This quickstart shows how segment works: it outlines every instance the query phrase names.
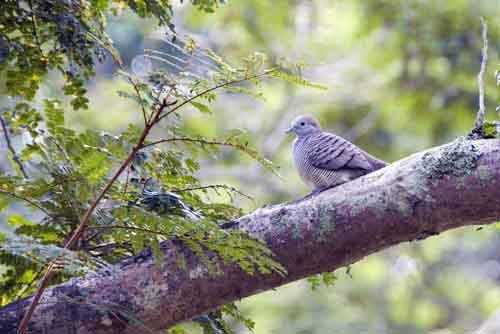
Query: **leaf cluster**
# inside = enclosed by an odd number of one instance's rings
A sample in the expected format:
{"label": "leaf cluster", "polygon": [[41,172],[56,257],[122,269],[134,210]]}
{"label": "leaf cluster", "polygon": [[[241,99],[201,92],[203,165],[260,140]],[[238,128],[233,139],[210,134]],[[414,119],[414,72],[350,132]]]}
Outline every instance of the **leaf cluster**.
{"label": "leaf cluster", "polygon": [[[70,269],[81,267],[95,268],[97,263],[113,263],[123,256],[136,254],[146,247],[151,249],[159,266],[163,263],[161,242],[167,240],[179,240],[199,257],[211,274],[220,273],[225,266],[235,263],[250,274],[278,272],[284,275],[286,270],[272,259],[273,255],[260,241],[251,239],[240,231],[221,228],[219,224],[240,216],[242,212],[230,203],[236,194],[249,197],[233,187],[224,184],[202,185],[195,175],[200,168],[197,158],[201,155],[217,155],[227,149],[241,151],[273,171],[273,165],[248,144],[244,130],[232,131],[224,139],[210,138],[187,134],[176,122],[163,122],[164,132],[170,137],[158,140],[142,139],[143,129],[132,124],[119,136],[91,130],[79,133],[65,126],[63,103],[55,99],[45,99],[40,111],[28,101],[21,102],[3,113],[13,135],[28,133],[31,139],[19,154],[29,164],[30,178],[26,179],[21,175],[1,175],[0,195],[3,209],[7,209],[11,203],[20,201],[44,217],[35,222],[17,215],[9,215],[9,220],[16,229],[14,237],[6,237],[2,251],[5,265],[11,266],[17,261],[24,264],[16,267],[17,273],[7,275],[1,290],[5,300],[33,291],[18,283],[18,279],[30,272],[40,272],[40,264],[63,258],[72,265],[63,266],[62,278],[89,272]],[[190,105],[201,112],[211,112],[210,103],[215,100],[217,89],[254,94],[251,87],[259,87],[259,77],[271,76],[274,70],[265,70],[265,57],[257,54],[245,59],[243,68],[233,68],[210,50],[203,50],[190,40],[175,44],[169,39],[168,44],[178,51],[175,57],[182,60],[178,69],[157,69],[143,78],[123,71],[119,72],[131,85],[131,92],[120,92],[121,96],[135,100],[143,114],[146,128],[156,125],[165,117],[182,118],[181,108]],[[108,184],[111,185],[96,210],[92,212],[88,226],[72,251],[57,252],[76,231],[96,195]],[[27,238],[43,250],[44,256],[28,247],[23,251],[13,246]],[[114,179],[117,167],[138,146],[137,152],[122,174]],[[182,252],[177,252],[177,266],[185,267]],[[193,69],[190,65],[197,62],[206,66]],[[212,201],[215,198],[227,198],[229,202]],[[170,61],[171,55],[165,53],[164,58]]]}
{"label": "leaf cluster", "polygon": [[[24,0],[6,0],[1,3],[0,18],[0,73],[5,74],[7,94],[29,100],[33,99],[45,76],[52,71],[60,73],[64,79],[63,93],[71,98],[71,105],[76,110],[89,107],[84,81],[95,75],[94,69],[96,62],[102,62],[109,54],[118,65],[122,65],[119,53],[106,33],[107,16],[111,14],[118,15],[127,7],[142,18],[156,18],[160,25],[168,26],[172,30],[176,29],[171,22],[173,10],[170,0],[55,0],[46,1]],[[210,12],[220,5],[220,1],[192,0],[193,5],[206,12]]]}
{"label": "leaf cluster", "polygon": [[[273,259],[273,253],[263,244],[240,231],[223,228],[224,223],[241,215],[242,211],[232,203],[235,195],[249,197],[233,187],[225,184],[202,185],[196,176],[200,168],[199,157],[218,155],[227,150],[240,151],[276,173],[273,164],[251,147],[244,131],[234,130],[222,138],[209,138],[189,133],[180,125],[184,108],[192,107],[202,113],[212,113],[211,105],[220,90],[261,98],[260,83],[263,78],[274,78],[310,87],[321,88],[284,69],[270,68],[264,54],[255,53],[243,59],[239,67],[232,66],[210,50],[201,48],[194,40],[171,34],[164,39],[166,50],[145,50],[145,58],[153,63],[153,70],[147,73],[130,73],[121,69],[119,73],[130,85],[128,90],[117,93],[136,102],[145,122],[141,127],[131,123],[119,136],[89,129],[79,133],[66,125],[64,101],[46,98],[37,102],[35,95],[47,73],[55,69],[65,76],[64,94],[72,97],[70,104],[75,110],[87,107],[85,80],[94,75],[95,60],[100,61],[109,53],[121,65],[119,55],[104,32],[106,11],[118,12],[121,6],[127,6],[142,17],[155,16],[163,24],[170,24],[172,10],[169,1],[156,0],[102,1],[7,1],[0,15],[0,72],[6,73],[7,94],[19,97],[18,103],[2,112],[9,127],[4,136],[24,136],[28,139],[19,154],[28,171],[29,176],[23,174],[12,160],[13,174],[0,171],[0,214],[6,217],[12,231],[1,232],[0,263],[6,268],[0,283],[0,294],[4,303],[32,293],[47,263],[56,263],[59,271],[53,283],[75,276],[107,270],[120,259],[150,249],[159,267],[165,264],[162,247],[172,240],[189,249],[200,259],[210,275],[220,274],[226,266],[236,264],[250,275],[278,273],[285,276],[286,270]],[[225,306],[211,316],[222,324],[221,314],[226,313],[249,325],[234,306]],[[186,263],[182,250],[173,243],[168,243],[176,255],[175,265],[185,269]],[[222,1],[193,1],[194,5],[208,13]],[[166,138],[150,138],[151,128],[161,126]],[[76,236],[77,240],[68,247],[68,242]]]}

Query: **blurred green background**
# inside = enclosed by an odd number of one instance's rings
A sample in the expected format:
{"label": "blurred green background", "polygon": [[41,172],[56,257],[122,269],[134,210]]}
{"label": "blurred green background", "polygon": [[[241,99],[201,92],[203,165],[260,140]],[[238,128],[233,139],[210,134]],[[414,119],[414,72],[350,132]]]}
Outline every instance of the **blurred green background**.
{"label": "blurred green background", "polygon": [[[301,182],[294,168],[291,153],[292,138],[283,133],[295,116],[306,113],[317,115],[325,129],[345,137],[371,153],[390,162],[430,147],[446,143],[468,132],[472,126],[478,102],[476,77],[479,70],[482,43],[479,16],[484,16],[489,26],[489,63],[485,78],[488,119],[498,117],[494,110],[500,102],[500,89],[496,86],[494,72],[500,69],[500,1],[494,0],[327,1],[280,1],[249,0],[229,2],[212,14],[201,13],[190,6],[176,2],[174,21],[178,32],[193,37],[199,44],[211,48],[226,59],[236,60],[255,51],[267,54],[272,62],[307,63],[302,75],[307,79],[328,86],[328,91],[313,90],[275,81],[263,83],[264,100],[231,94],[221,95],[215,103],[213,116],[186,110],[185,125],[193,133],[217,137],[236,127],[247,130],[249,140],[260,152],[279,166],[282,179],[266,171],[258,164],[231,150],[225,151],[221,158],[203,157],[200,178],[206,183],[229,183],[255,198],[255,202],[238,198],[239,205],[250,211],[264,204],[286,201],[302,196],[309,191]],[[313,292],[307,281],[298,282],[243,300],[240,307],[256,322],[255,334],[276,333],[368,333],[441,333],[500,333],[500,232],[492,225],[479,230],[468,228],[450,232],[419,243],[409,243],[372,255],[352,266],[349,276],[340,269],[333,287],[320,287]],[[97,76],[89,84],[90,109],[68,114],[69,124],[78,129],[95,128],[113,132],[123,130],[129,122],[142,122],[136,106],[116,94],[117,89],[127,89],[127,83],[114,75],[113,63],[107,62],[97,67]],[[128,65],[141,56],[145,47],[158,47],[163,33],[153,20],[143,20],[125,11],[122,16],[109,18],[108,32]],[[52,84],[38,93],[44,96],[58,96],[59,78],[55,77]]]}

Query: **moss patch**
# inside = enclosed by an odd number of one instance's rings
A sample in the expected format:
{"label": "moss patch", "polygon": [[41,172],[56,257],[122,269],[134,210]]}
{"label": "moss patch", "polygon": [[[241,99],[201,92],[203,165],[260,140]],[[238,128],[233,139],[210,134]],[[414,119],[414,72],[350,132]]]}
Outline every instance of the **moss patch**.
{"label": "moss patch", "polygon": [[500,122],[492,121],[494,122],[484,122],[482,130],[484,139],[485,138],[500,138]]}

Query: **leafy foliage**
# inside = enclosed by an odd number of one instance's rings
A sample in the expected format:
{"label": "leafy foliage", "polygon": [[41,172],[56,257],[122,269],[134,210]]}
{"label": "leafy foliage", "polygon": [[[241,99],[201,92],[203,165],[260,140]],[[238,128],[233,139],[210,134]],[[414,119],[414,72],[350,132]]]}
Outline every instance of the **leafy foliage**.
{"label": "leafy foliage", "polygon": [[[2,116],[10,127],[3,136],[24,135],[28,139],[19,154],[27,168],[28,174],[21,173],[13,160],[12,165],[17,175],[0,173],[0,208],[13,230],[1,234],[0,261],[7,269],[0,283],[3,304],[33,292],[46,264],[55,262],[60,270],[52,283],[105,268],[124,256],[136,254],[149,247],[159,266],[163,265],[162,241],[175,239],[193,251],[212,274],[220,273],[226,265],[236,264],[249,274],[276,272],[284,276],[287,270],[274,260],[272,252],[258,240],[253,240],[241,231],[225,229],[222,223],[240,216],[243,212],[231,204],[234,195],[248,196],[228,185],[202,185],[195,175],[199,168],[197,158],[201,155],[217,155],[228,149],[240,151],[275,173],[274,165],[251,147],[243,131],[236,130],[219,139],[189,134],[178,124],[184,108],[192,107],[202,113],[212,113],[210,103],[216,99],[219,89],[260,97],[260,83],[263,78],[275,78],[305,86],[320,88],[283,69],[271,68],[264,54],[255,53],[243,59],[238,67],[229,64],[211,50],[202,48],[193,40],[170,33],[165,38],[166,51],[145,50],[144,60],[152,62],[152,70],[142,73],[130,73],[124,70],[119,54],[104,31],[107,10],[116,13],[125,5],[141,17],[156,17],[161,25],[167,25],[171,28],[172,8],[169,1],[156,0],[126,1],[52,1],[20,2],[8,0],[0,17],[0,46],[4,47],[0,62],[0,72],[5,73],[7,94],[17,97],[17,103],[3,111]],[[94,75],[95,61],[103,61],[109,53],[121,69],[119,73],[130,85],[129,91],[118,91],[119,95],[136,102],[144,122],[141,128],[131,123],[122,134],[114,135],[89,129],[79,132],[65,125],[65,101],[57,99],[36,99],[37,92],[49,72],[58,71],[64,78],[63,94],[71,98],[68,104],[75,110],[87,108],[89,103],[85,81]],[[209,315],[227,333],[222,314],[228,314],[252,328],[252,322],[244,318],[234,305],[227,305]],[[191,1],[204,12],[212,12],[223,1]],[[24,205],[32,210],[35,219],[24,217],[10,207]],[[161,123],[166,138],[153,139],[149,132]],[[226,194],[230,202],[215,202],[212,195]],[[185,265],[182,252],[178,252],[176,264],[182,269]]]}
{"label": "leafy foliage", "polygon": [[234,303],[230,303],[223,306],[216,310],[204,315],[199,316],[193,319],[193,321],[197,322],[203,330],[203,334],[234,334],[236,333],[228,324],[225,318],[230,318],[237,321],[245,326],[248,330],[253,331],[255,324],[253,321],[245,317],[238,309]]}
{"label": "leafy foliage", "polygon": [[322,282],[325,286],[333,286],[335,281],[337,280],[337,279],[336,275],[332,272],[327,272],[311,276],[307,278],[308,282],[310,283],[312,291],[313,290],[317,290],[320,286]]}
{"label": "leafy foliage", "polygon": [[[32,100],[41,84],[44,76],[51,71],[57,70],[65,79],[64,94],[72,98],[71,105],[76,110],[89,107],[84,81],[94,75],[95,61],[102,62],[108,53],[121,66],[120,55],[105,32],[107,22],[106,15],[110,13],[118,14],[128,7],[142,18],[152,17],[158,19],[160,25],[165,25],[175,29],[171,22],[173,11],[171,0],[76,0],[32,1],[7,0],[2,3],[0,14],[0,72],[6,75],[6,85],[8,94],[21,97],[27,100]],[[211,12],[219,5],[221,1],[193,0],[193,4],[205,12]]]}

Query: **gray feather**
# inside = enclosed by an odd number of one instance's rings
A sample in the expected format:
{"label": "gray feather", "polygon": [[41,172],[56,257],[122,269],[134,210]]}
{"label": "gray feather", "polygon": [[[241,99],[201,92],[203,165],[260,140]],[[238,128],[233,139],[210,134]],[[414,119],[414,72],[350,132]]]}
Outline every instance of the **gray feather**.
{"label": "gray feather", "polygon": [[360,169],[368,172],[374,169],[374,167],[367,158],[367,154],[353,144],[342,138],[332,134],[324,132],[321,132],[310,137],[308,141],[309,150],[308,159],[313,166],[321,169],[330,170],[337,170],[345,168],[350,169]]}

